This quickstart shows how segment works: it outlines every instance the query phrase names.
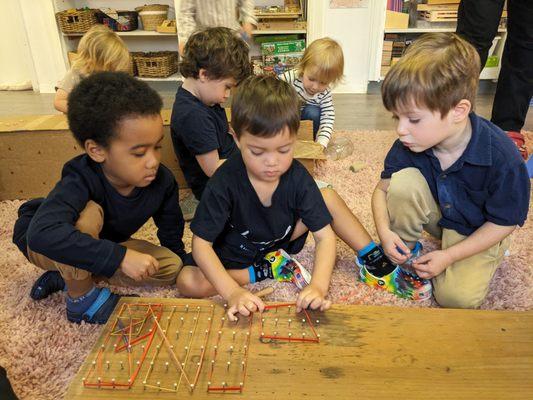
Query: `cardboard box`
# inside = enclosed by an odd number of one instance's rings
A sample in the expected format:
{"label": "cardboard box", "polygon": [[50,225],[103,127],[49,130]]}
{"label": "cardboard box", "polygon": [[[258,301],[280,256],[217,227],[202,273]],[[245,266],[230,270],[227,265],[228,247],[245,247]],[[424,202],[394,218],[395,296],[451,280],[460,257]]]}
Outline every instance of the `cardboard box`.
{"label": "cardboard box", "polygon": [[385,29],[403,29],[408,28],[409,20],[409,14],[387,10],[386,9]]}
{"label": "cardboard box", "polygon": [[[50,115],[27,116],[0,118],[0,183],[0,200],[23,199],[46,196],[59,180],[63,164],[83,151],[68,129],[66,117],[61,114]],[[298,141],[295,151],[295,156],[313,175],[315,160],[320,159],[325,159],[321,146],[313,142],[312,121],[302,121],[298,135]],[[173,150],[169,125],[171,110],[163,110],[162,115],[164,123],[164,138],[162,146],[162,163],[173,172],[180,187],[184,189],[187,185]]]}

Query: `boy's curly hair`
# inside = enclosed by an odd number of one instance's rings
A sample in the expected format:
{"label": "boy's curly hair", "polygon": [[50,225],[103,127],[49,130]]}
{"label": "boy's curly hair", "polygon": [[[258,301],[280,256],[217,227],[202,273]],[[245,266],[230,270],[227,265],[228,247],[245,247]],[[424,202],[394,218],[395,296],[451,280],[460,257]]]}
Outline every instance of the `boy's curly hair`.
{"label": "boy's curly hair", "polygon": [[181,59],[180,66],[180,72],[186,78],[191,78],[198,79],[200,69],[205,69],[207,76],[211,79],[218,79],[233,78],[238,82],[243,80],[251,74],[251,64],[249,60],[249,48],[245,41],[239,37],[237,32],[225,27],[215,27],[196,32],[188,40],[184,48],[184,53]]}
{"label": "boy's curly hair", "polygon": [[109,146],[111,140],[117,136],[117,126],[125,118],[129,117],[158,115],[162,107],[162,101],[158,93],[145,83],[134,78],[123,72],[100,72],[91,75],[80,82],[68,96],[68,111],[67,115],[70,129],[78,143],[83,146],[87,140],[92,139],[98,144],[106,148]]}
{"label": "boy's curly hair", "polygon": [[258,76],[251,76],[241,83],[232,100],[231,111],[232,109],[231,125],[238,139],[245,132],[257,137],[272,137],[280,133],[283,129],[288,128],[291,135],[296,135],[300,124],[300,111],[298,95],[291,85],[270,75],[260,75]]}

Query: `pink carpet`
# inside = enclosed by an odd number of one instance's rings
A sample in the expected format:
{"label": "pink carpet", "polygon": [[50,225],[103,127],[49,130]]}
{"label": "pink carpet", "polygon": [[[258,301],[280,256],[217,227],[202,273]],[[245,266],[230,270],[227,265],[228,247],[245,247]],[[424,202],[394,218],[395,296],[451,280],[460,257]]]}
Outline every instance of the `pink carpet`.
{"label": "pink carpet", "polygon": [[[22,201],[0,201],[0,266],[2,273],[0,277],[0,364],[6,368],[15,390],[21,399],[41,400],[62,398],[70,382],[99,335],[102,327],[82,324],[78,325],[68,323],[65,317],[63,294],[58,293],[43,301],[33,302],[28,295],[31,285],[41,272],[29,263],[11,242],[12,228],[16,218],[16,212]],[[336,133],[351,137],[355,146],[354,154],[346,159],[335,162],[327,162],[318,169],[317,178],[331,183],[375,238],[375,233],[370,208],[371,193],[378,179],[384,157],[395,136],[392,132],[377,132],[359,131]],[[483,309],[527,310],[533,308],[533,249],[531,245],[533,226],[531,219],[513,234],[510,254],[497,271],[491,284],[489,293],[482,305]],[[330,297],[335,303],[389,305],[404,307],[436,307],[435,302],[413,303],[382,292],[378,292],[356,282],[353,254],[343,243],[339,242],[337,264],[331,284]],[[267,300],[293,300],[297,291],[289,284],[275,283],[276,291]],[[135,289],[141,296],[160,297],[179,297],[175,288],[161,289]],[[311,238],[298,258],[306,268],[312,265],[313,243]],[[137,236],[156,241],[154,226],[148,223]],[[429,238],[423,240],[426,249],[434,249],[439,243]],[[355,173],[348,168],[355,163],[364,163],[366,167]],[[190,232],[186,231],[185,242],[190,246]],[[118,288],[119,292],[132,292],[132,289]],[[265,284],[257,284],[258,289]]]}

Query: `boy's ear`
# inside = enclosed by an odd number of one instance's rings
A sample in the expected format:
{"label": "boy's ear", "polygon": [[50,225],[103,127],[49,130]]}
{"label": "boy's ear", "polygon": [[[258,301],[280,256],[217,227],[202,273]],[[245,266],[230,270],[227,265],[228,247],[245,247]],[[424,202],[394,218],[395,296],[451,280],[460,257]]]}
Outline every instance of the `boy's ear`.
{"label": "boy's ear", "polygon": [[206,69],[202,68],[201,67],[198,73],[198,79],[202,82],[207,82],[209,79]]}
{"label": "boy's ear", "polygon": [[460,122],[468,118],[468,116],[472,109],[472,105],[470,101],[466,99],[461,99],[457,105],[456,105],[452,111],[453,112],[453,116],[454,122]]}
{"label": "boy's ear", "polygon": [[241,150],[240,145],[239,139],[237,137],[235,132],[233,128],[230,123],[229,128],[229,132],[232,136],[236,144],[239,149],[240,150]]}
{"label": "boy's ear", "polygon": [[84,145],[85,151],[92,160],[98,163],[101,163],[105,161],[106,157],[106,152],[104,148],[93,140],[89,139],[85,141]]}

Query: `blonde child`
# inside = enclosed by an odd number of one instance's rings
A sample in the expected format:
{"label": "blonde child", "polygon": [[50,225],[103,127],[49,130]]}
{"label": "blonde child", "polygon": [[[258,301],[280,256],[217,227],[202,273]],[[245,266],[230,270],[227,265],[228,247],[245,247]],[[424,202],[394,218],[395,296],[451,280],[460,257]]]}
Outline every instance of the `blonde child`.
{"label": "blonde child", "polygon": [[343,78],[344,60],[342,49],[336,41],[330,38],[322,38],[312,42],[305,51],[302,59],[296,68],[279,75],[279,78],[288,82],[296,89],[302,103],[301,112],[301,120],[313,120],[313,131],[314,139],[325,148],[331,139],[335,117],[331,88]]}
{"label": "blonde child", "polygon": [[76,58],[71,67],[62,80],[57,83],[54,103],[54,107],[61,112],[66,113],[68,109],[68,96],[74,87],[79,83],[82,78],[95,72],[106,71],[119,71],[128,72],[130,65],[130,57],[128,49],[120,37],[104,25],[96,25],[83,35],[78,46]]}

